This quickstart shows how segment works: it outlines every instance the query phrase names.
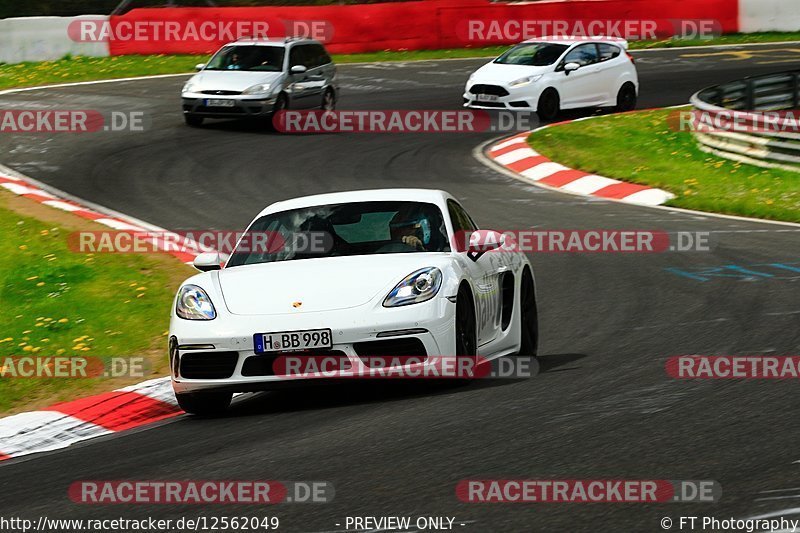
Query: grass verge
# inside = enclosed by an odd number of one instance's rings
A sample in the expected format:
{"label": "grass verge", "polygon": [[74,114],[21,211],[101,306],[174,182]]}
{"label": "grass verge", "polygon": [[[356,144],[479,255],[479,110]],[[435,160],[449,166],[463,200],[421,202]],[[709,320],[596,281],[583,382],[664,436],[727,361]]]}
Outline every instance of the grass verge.
{"label": "grass verge", "polygon": [[700,150],[691,133],[674,131],[675,120],[667,120],[678,110],[656,110],[604,116],[583,121],[554,126],[534,133],[528,141],[541,154],[561,164],[591,173],[668,190],[677,196],[666,205],[697,210],[785,221],[800,222],[800,173],[756,167],[712,156]]}
{"label": "grass verge", "polygon": [[[55,61],[0,64],[0,89],[35,86],[51,84],[165,74],[191,73],[196,64],[206,62],[208,55],[165,55],[137,56],[133,55],[97,58],[83,57],[68,57]],[[508,46],[491,46],[493,47],[408,51],[387,51],[333,56],[335,62],[342,64],[358,62],[403,61],[481,57],[496,57]],[[631,41],[631,49],[643,49],[730,44],[765,43],[783,41],[800,41],[800,32],[789,33],[768,32],[751,34],[733,34],[707,40],[685,40],[675,39],[656,41]]]}
{"label": "grass verge", "polygon": [[167,373],[166,340],[171,302],[178,285],[193,270],[172,257],[164,255],[101,254],[93,255],[74,253],[67,246],[67,236],[74,231],[97,231],[102,226],[0,190],[0,264],[0,358],[0,366],[6,367],[8,356],[93,356],[106,362],[113,357],[144,357],[144,374],[120,378],[65,379],[61,378],[37,379],[0,376],[0,412],[5,414],[42,407],[53,403],[117,388]]}

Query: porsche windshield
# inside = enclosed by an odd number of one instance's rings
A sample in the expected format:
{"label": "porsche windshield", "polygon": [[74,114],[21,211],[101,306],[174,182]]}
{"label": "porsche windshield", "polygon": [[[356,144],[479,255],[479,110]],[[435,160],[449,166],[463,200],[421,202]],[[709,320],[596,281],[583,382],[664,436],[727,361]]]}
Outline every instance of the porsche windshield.
{"label": "porsche windshield", "polygon": [[[415,202],[382,201],[378,202],[361,202],[316,206],[265,215],[254,222],[237,247],[228,263],[228,267],[243,265],[312,258],[377,254],[451,251],[441,210],[435,204]],[[269,242],[264,246],[253,246],[257,242]]]}
{"label": "porsche windshield", "polygon": [[278,72],[282,70],[285,50],[282,46],[242,45],[225,47],[215,54],[204,70],[263,71]]}
{"label": "porsche windshield", "polygon": [[555,63],[568,47],[567,45],[552,43],[525,43],[514,47],[509,50],[496,59],[493,63],[502,64],[532,66],[547,66]]}

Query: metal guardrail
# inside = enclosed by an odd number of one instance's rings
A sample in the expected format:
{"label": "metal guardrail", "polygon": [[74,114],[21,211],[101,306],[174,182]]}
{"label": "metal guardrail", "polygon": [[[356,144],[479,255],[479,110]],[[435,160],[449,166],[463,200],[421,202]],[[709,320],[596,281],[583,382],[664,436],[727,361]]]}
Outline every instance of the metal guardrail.
{"label": "metal guardrail", "polygon": [[693,132],[702,150],[725,158],[763,167],[784,169],[800,172],[800,70],[743,79],[701,90],[692,97],[693,115]]}

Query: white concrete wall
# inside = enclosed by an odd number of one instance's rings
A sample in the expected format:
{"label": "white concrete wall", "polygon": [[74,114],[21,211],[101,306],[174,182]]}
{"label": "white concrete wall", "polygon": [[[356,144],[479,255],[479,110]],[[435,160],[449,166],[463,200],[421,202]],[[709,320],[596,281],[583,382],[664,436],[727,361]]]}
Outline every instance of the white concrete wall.
{"label": "white concrete wall", "polygon": [[37,61],[58,59],[67,54],[90,56],[108,56],[108,46],[106,42],[90,43],[82,43],[73,41],[68,34],[69,23],[77,19],[107,20],[108,16],[96,15],[76,17],[33,17],[0,19],[0,62],[11,63],[16,63],[24,61]]}
{"label": "white concrete wall", "polygon": [[800,0],[739,0],[740,13],[739,18],[740,32],[746,33],[762,31],[800,31]]}

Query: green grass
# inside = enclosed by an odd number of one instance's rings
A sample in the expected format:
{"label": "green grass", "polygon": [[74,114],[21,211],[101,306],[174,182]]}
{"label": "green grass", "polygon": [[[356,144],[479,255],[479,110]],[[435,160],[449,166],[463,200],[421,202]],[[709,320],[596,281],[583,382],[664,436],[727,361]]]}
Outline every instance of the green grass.
{"label": "green grass", "polygon": [[674,121],[667,118],[678,110],[656,110],[612,115],[559,125],[536,132],[528,139],[532,147],[547,157],[564,165],[591,173],[652,186],[673,192],[676,196],[668,205],[697,210],[779,220],[800,222],[800,173],[762,168],[730,161],[704,153],[698,147],[691,133],[675,131]]}
{"label": "green grass", "polygon": [[767,43],[789,41],[800,41],[800,32],[759,32],[761,33],[741,34],[730,34],[708,39],[673,39],[654,41],[634,41],[630,43],[630,49],[638,49],[665,48],[692,46],[705,46],[739,44],[750,44]]}
{"label": "green grass", "polygon": [[[208,55],[165,55],[137,56],[133,55],[101,58],[77,57],[66,57],[56,61],[10,64],[0,64],[0,89],[94,80],[165,74],[190,73],[196,64],[207,61]],[[496,56],[509,47],[503,46],[470,48],[409,51],[387,51],[333,56],[335,62],[342,64],[357,62],[398,61]],[[737,44],[800,40],[800,32],[788,33],[769,32],[753,34],[734,34],[708,40],[672,40],[631,42],[631,49],[665,48],[679,46],[704,46],[718,44]]]}
{"label": "green grass", "polygon": [[103,378],[79,379],[61,379],[0,378],[0,412],[61,401],[147,379],[157,372],[164,373],[166,369],[166,332],[168,328],[170,306],[179,280],[189,269],[172,258],[125,254],[81,254],[70,251],[66,240],[72,230],[21,214],[2,205],[6,193],[0,200],[0,300],[0,367],[7,356],[94,356],[106,361],[112,357],[147,357],[145,377],[134,376],[123,383],[118,379]]}

